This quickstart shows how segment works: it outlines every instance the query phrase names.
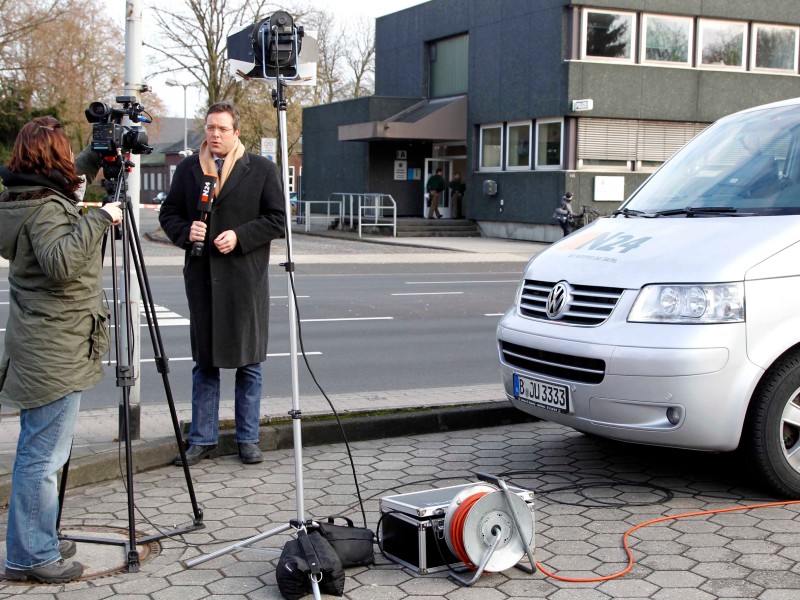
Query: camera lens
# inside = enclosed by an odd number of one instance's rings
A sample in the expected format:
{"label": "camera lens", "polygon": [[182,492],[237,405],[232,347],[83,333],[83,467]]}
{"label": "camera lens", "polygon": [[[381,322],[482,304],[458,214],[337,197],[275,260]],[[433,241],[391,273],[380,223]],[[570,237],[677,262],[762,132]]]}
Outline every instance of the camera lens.
{"label": "camera lens", "polygon": [[90,114],[98,118],[102,118],[111,113],[111,107],[108,105],[101,102],[92,102],[89,106],[87,110]]}

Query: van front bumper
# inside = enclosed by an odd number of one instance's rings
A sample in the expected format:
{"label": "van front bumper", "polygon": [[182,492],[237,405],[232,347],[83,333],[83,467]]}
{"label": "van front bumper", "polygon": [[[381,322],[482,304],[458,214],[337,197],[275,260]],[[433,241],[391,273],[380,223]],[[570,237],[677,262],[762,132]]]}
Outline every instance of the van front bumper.
{"label": "van front bumper", "polygon": [[[497,331],[501,375],[507,396],[514,406],[529,414],[586,432],[624,441],[707,451],[729,451],[738,447],[748,403],[763,370],[746,357],[744,323],[717,325],[675,325],[618,323],[592,328],[566,326],[523,318],[511,310],[501,321]],[[569,387],[569,412],[557,412],[522,401],[514,394],[514,373],[530,379]],[[601,377],[582,379],[580,368],[587,360],[602,367]],[[561,360],[577,365],[574,378],[568,371],[552,368],[552,362]],[[520,359],[521,349],[529,349],[533,360]]]}

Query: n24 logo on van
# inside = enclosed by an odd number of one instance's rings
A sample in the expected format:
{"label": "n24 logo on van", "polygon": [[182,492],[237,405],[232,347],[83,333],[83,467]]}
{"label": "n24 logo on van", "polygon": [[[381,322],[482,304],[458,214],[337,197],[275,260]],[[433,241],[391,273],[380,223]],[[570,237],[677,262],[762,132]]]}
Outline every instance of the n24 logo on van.
{"label": "n24 logo on van", "polygon": [[603,252],[626,253],[637,248],[653,237],[638,237],[622,232],[602,232],[588,231],[583,234],[578,234],[565,241],[564,245],[559,248],[565,250],[589,250]]}

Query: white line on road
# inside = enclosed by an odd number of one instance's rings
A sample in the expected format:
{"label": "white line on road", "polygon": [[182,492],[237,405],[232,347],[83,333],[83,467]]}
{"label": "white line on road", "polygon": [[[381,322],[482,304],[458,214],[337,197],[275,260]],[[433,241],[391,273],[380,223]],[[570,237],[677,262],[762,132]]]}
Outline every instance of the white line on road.
{"label": "white line on road", "polygon": [[497,317],[502,316],[505,314],[503,313],[487,313],[489,314],[484,314],[484,316],[489,317]]}
{"label": "white line on road", "polygon": [[486,283],[518,283],[518,278],[513,280],[475,280],[453,281],[413,281],[405,282],[406,285],[413,285],[436,284],[463,284]]}
{"label": "white line on road", "polygon": [[323,322],[346,321],[361,321],[384,320],[393,320],[393,317],[366,317],[362,318],[335,318],[313,319],[301,319],[301,323],[310,322]]}
{"label": "white line on road", "polygon": [[392,293],[391,296],[407,296],[430,295],[459,295],[465,292],[430,292],[408,293]]}
{"label": "white line on road", "polygon": [[[168,357],[168,362],[180,362],[193,361],[192,357]],[[267,358],[272,358],[287,357],[291,354],[287,352],[285,353],[271,353],[267,354]],[[142,363],[155,363],[155,358],[144,358],[139,361]],[[310,356],[322,355],[322,352],[306,352],[305,355]],[[104,365],[113,365],[117,363],[114,359],[109,361],[104,361]],[[299,352],[297,356],[302,356]]]}

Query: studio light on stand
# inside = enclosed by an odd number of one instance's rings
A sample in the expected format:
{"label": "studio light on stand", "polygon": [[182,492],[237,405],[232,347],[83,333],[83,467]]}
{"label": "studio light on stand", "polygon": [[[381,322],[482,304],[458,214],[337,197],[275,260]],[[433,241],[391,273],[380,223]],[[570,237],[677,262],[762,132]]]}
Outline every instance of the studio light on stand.
{"label": "studio light on stand", "polygon": [[[282,263],[287,275],[292,395],[292,422],[295,474],[296,519],[206,555],[183,562],[189,568],[234,551],[247,549],[277,554],[276,549],[250,548],[255,542],[292,530],[298,533],[305,532],[307,524],[304,507],[302,436],[298,370],[298,322],[296,301],[294,293],[294,266],[292,252],[291,209],[289,185],[285,90],[288,85],[316,85],[317,40],[305,33],[302,27],[296,27],[291,15],[279,10],[270,17],[252,25],[248,25],[227,38],[228,56],[233,74],[243,79],[263,79],[276,84],[272,92],[273,102],[277,110],[280,142],[279,159],[282,175],[285,211],[286,262]],[[312,579],[312,590],[316,599],[320,597],[318,583]]]}

